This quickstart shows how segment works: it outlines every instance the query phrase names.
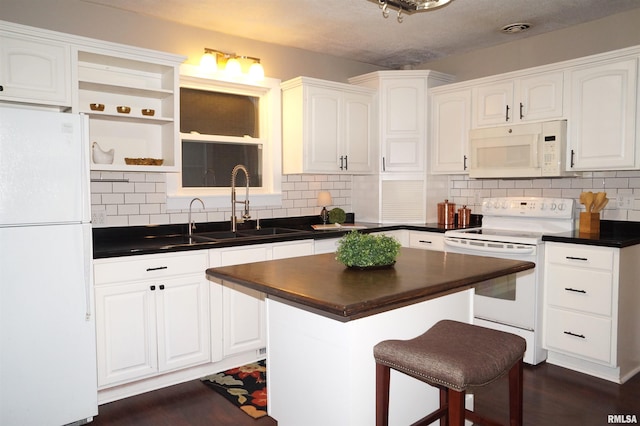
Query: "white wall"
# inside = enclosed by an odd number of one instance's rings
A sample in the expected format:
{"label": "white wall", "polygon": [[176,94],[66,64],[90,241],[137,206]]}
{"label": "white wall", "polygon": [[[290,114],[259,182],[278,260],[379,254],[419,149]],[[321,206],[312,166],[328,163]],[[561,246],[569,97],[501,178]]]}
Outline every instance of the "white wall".
{"label": "white wall", "polygon": [[451,56],[421,64],[412,68],[434,70],[455,75],[458,81],[473,79],[582,57],[633,46],[640,45],[640,8],[631,11],[560,30],[488,48],[476,50],[468,53]]}

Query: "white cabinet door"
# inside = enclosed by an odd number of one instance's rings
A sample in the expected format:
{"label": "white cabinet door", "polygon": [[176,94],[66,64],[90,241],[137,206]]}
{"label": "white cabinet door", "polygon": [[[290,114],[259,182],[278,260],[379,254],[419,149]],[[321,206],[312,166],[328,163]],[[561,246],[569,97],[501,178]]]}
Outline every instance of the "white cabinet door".
{"label": "white cabinet door", "polygon": [[426,78],[407,78],[397,78],[383,79],[381,83],[381,109],[380,114],[382,162],[383,172],[415,172],[424,170],[426,135]]}
{"label": "white cabinet door", "polygon": [[98,386],[100,387],[155,375],[158,369],[157,358],[155,296],[152,283],[146,282],[139,282],[122,285],[111,285],[99,286],[95,288],[98,367]]}
{"label": "white cabinet door", "polygon": [[468,150],[469,132],[471,125],[471,89],[434,94],[432,98],[431,147],[431,173],[468,173]]}
{"label": "white cabinet door", "polygon": [[563,102],[564,72],[554,72],[550,73],[537,74],[521,78],[517,80],[516,98],[514,100],[514,115],[515,121],[523,121],[548,120],[556,118],[562,118],[564,114]]}
{"label": "white cabinet door", "polygon": [[482,126],[506,124],[513,122],[513,111],[514,81],[505,81],[477,87],[474,91],[474,122],[475,126]]}
{"label": "white cabinet door", "polygon": [[[341,95],[338,91],[310,86],[308,90],[308,129],[304,132],[308,134],[307,154],[305,158],[305,167],[306,171],[325,172],[338,172],[340,165],[340,161],[342,137],[341,121]],[[285,121],[288,116],[284,115]]]}
{"label": "white cabinet door", "polygon": [[351,173],[373,173],[375,166],[375,162],[377,157],[376,142],[376,138],[374,134],[374,114],[372,100],[372,96],[346,92],[344,95],[344,127],[343,131],[344,145],[342,152],[344,152],[344,157],[340,165],[344,167],[344,171]]}
{"label": "white cabinet door", "polygon": [[208,362],[210,354],[209,299],[209,281],[200,273],[174,279],[159,281],[156,294],[158,342],[158,361],[159,371],[167,371]]}
{"label": "white cabinet door", "polygon": [[234,283],[225,282],[223,289],[223,356],[229,356],[251,350],[257,350],[266,347],[266,327],[265,294]]}
{"label": "white cabinet door", "polygon": [[[222,289],[222,320],[223,324],[222,347],[223,356],[226,357],[251,350],[257,350],[266,347],[266,324],[265,297],[263,293],[230,283],[225,282]],[[270,260],[269,244],[227,249],[213,250],[214,254],[219,251],[219,265],[224,266]],[[211,264],[218,265],[217,261]]]}
{"label": "white cabinet door", "polygon": [[570,71],[571,91],[571,101],[568,138],[570,147],[569,166],[572,170],[596,170],[637,169],[640,165],[636,146],[638,139],[636,132],[638,87],[637,76],[638,60],[634,58],[591,66],[581,67]]}
{"label": "white cabinet door", "polygon": [[71,74],[70,45],[52,41],[6,32],[0,32],[0,100],[67,106],[71,106]]}

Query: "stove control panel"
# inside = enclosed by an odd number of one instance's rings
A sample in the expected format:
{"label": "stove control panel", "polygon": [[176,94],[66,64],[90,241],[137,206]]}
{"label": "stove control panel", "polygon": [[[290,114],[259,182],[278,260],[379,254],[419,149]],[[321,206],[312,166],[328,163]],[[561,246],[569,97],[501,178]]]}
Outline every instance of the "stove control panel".
{"label": "stove control panel", "polygon": [[574,199],[535,197],[503,197],[501,198],[484,198],[482,204],[482,214],[489,216],[510,216],[550,218],[556,218],[569,219],[573,217]]}

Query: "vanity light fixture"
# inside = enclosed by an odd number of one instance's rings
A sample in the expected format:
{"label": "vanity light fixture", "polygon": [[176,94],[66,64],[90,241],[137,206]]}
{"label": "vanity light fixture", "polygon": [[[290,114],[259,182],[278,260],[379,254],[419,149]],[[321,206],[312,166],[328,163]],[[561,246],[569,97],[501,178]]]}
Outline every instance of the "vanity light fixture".
{"label": "vanity light fixture", "polygon": [[[453,0],[377,0],[379,6],[382,10],[382,14],[384,18],[388,18],[389,14],[389,8],[394,8],[397,12],[397,22],[402,23],[404,18],[402,15],[404,11],[408,14],[421,11],[430,10],[441,7],[452,1]],[[368,0],[372,2],[376,0]]]}
{"label": "vanity light fixture", "polygon": [[249,77],[253,80],[260,80],[264,79],[264,70],[260,62],[260,58],[248,56],[243,56],[233,53],[229,53],[209,48],[204,48],[204,54],[200,61],[200,68],[204,73],[211,74],[218,72],[219,68],[224,65],[224,72],[231,77],[238,77],[243,74],[241,60],[253,61],[248,72]]}

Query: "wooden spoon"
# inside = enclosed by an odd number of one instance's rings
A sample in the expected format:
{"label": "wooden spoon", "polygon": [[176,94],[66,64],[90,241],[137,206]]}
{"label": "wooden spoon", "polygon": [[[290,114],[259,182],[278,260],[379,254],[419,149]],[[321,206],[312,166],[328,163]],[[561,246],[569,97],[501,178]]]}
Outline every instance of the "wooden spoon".
{"label": "wooden spoon", "polygon": [[599,212],[603,210],[608,203],[609,201],[610,200],[606,198],[599,204],[601,205],[596,205],[594,209],[594,212]]}
{"label": "wooden spoon", "polygon": [[606,197],[606,192],[599,192],[595,194],[595,198],[592,210],[594,212],[598,212],[601,210],[603,201]]}
{"label": "wooden spoon", "polygon": [[585,197],[585,204],[584,202],[586,212],[591,212],[593,204],[594,199],[594,195],[593,192],[589,191],[590,192],[586,192]]}
{"label": "wooden spoon", "polygon": [[581,192],[579,200],[582,205],[585,205],[586,201],[586,194],[585,192]]}

